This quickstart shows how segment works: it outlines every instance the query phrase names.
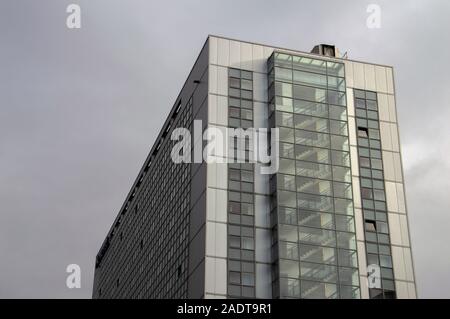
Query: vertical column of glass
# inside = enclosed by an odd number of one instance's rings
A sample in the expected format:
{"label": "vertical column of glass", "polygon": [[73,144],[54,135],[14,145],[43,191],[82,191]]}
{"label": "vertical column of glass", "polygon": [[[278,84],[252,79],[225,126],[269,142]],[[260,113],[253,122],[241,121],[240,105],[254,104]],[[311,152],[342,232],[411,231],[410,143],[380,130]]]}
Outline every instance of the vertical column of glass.
{"label": "vertical column of glass", "polygon": [[363,211],[365,226],[365,236],[367,256],[367,264],[380,267],[381,280],[371,280],[369,291],[370,297],[376,299],[382,298],[389,299],[396,298],[395,290],[393,269],[390,244],[385,192],[379,124],[377,94],[374,92],[358,90],[354,90],[356,120],[358,140],[358,147],[361,193]]}
{"label": "vertical column of glass", "polygon": [[269,71],[270,127],[278,127],[280,131],[280,165],[278,173],[271,176],[271,189],[273,194],[272,209],[274,272],[274,295],[283,298],[359,298],[359,275],[357,265],[357,260],[350,164],[344,72],[344,64],[274,52],[268,63]]}
{"label": "vertical column of glass", "polygon": [[[246,163],[228,163],[228,271],[228,297],[233,298],[255,298],[255,251],[254,206],[254,171],[253,164],[248,161],[250,152],[248,140],[245,144],[245,153]],[[228,124],[230,129],[237,128],[247,129],[253,126],[253,72],[229,68],[229,88],[228,107],[229,113]],[[237,147],[240,142],[236,139],[234,143],[233,156],[235,162],[237,158]]]}

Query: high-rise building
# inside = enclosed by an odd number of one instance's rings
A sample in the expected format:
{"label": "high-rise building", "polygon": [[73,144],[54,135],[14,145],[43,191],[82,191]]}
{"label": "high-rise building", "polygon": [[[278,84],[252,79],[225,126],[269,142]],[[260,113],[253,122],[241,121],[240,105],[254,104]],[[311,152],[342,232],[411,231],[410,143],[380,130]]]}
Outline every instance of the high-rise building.
{"label": "high-rise building", "polygon": [[[404,188],[392,67],[356,61],[341,56],[333,45],[320,45],[307,53],[209,35],[163,127],[96,258],[93,298],[417,298]],[[272,155],[278,153],[278,171],[263,175],[261,168],[268,165],[259,160],[243,163],[195,160],[191,163],[175,163],[171,156],[174,146],[180,141],[170,139],[176,128],[188,128],[193,136],[182,144],[192,151],[183,154],[201,157],[202,148],[207,144],[201,133],[208,128],[278,128],[278,134],[272,133],[268,137],[279,136],[279,142],[268,147]],[[254,155],[254,149],[248,141],[244,152],[248,156]]]}

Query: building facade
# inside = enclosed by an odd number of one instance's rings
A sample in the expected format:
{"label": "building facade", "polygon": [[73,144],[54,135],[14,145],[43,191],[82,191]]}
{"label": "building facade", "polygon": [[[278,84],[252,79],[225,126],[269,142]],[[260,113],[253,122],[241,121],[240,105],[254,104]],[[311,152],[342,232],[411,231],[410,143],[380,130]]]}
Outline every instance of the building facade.
{"label": "building facade", "polygon": [[[96,258],[93,298],[102,298],[417,298],[405,199],[392,67],[354,61],[339,57],[335,47],[324,45],[315,47],[312,54],[213,36],[209,36],[140,172]],[[196,161],[192,163],[174,163],[170,155],[177,141],[170,138],[178,127],[189,128],[193,135],[187,146],[195,156],[207,144],[201,133],[206,129],[253,128],[278,128],[279,143],[266,148],[278,153],[278,170],[272,174],[261,174],[261,168],[267,165],[258,159],[239,163],[229,160],[237,157],[234,148],[225,154],[213,151],[210,155],[216,161]],[[246,157],[254,157],[254,147],[244,141]]]}

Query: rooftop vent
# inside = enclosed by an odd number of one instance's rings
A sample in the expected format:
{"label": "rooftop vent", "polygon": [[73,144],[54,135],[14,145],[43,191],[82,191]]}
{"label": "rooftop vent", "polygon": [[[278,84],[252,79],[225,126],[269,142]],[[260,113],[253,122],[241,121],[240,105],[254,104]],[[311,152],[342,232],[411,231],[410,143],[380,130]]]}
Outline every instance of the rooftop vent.
{"label": "rooftop vent", "polygon": [[337,48],[333,45],[323,44],[318,44],[320,45],[316,45],[312,50],[311,53],[317,54],[330,57],[339,57],[339,52]]}

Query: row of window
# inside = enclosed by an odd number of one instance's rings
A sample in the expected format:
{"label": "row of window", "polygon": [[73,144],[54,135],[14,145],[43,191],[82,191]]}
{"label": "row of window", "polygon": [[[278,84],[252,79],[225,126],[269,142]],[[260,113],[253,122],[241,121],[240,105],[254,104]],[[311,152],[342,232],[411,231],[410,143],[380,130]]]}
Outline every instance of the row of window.
{"label": "row of window", "polygon": [[347,122],[335,120],[330,120],[323,118],[315,117],[308,115],[289,113],[276,111],[275,116],[269,119],[269,124],[272,124],[271,127],[285,127],[299,129],[309,131],[324,133],[330,133],[336,135],[341,135],[348,136]]}
{"label": "row of window", "polygon": [[[349,151],[349,142],[346,136],[335,135],[331,135],[327,133],[320,133],[311,131],[307,131],[298,129],[294,129],[283,127],[279,127],[279,142],[292,143],[299,144],[307,146],[311,146],[335,149],[333,150]],[[373,151],[375,155],[376,151]]]}
{"label": "row of window", "polygon": [[354,250],[356,249],[356,241],[355,234],[350,232],[334,231],[334,230],[319,228],[279,224],[277,229],[279,241],[284,241],[296,243],[300,243],[312,245],[316,245]]}
{"label": "row of window", "polygon": [[295,99],[277,96],[276,96],[274,101],[275,102],[269,105],[270,109],[270,112],[277,111],[300,114],[304,114],[305,115],[332,119],[346,121],[347,119],[346,107],[344,106],[324,104],[324,103],[313,102],[300,99]]}
{"label": "row of window", "polygon": [[[344,299],[360,299],[360,291],[358,286],[350,286],[338,285],[331,283],[326,283],[288,278],[280,278],[279,284],[280,286],[280,298],[291,298],[314,299],[335,299],[339,298]],[[274,292],[277,292],[277,287],[274,287]]]}
{"label": "row of window", "polygon": [[280,277],[289,278],[296,278],[323,282],[336,283],[338,282],[345,285],[359,286],[359,276],[357,268],[353,268],[337,267],[333,265],[321,264],[316,264],[304,262],[299,263],[295,261],[280,259],[279,262]]}
{"label": "row of window", "polygon": [[327,180],[321,180],[321,179],[289,175],[281,174],[277,174],[276,176],[277,182],[276,180],[277,189],[279,190],[296,191],[300,193],[328,196],[334,197],[352,199],[352,185],[349,183],[334,182]]}
{"label": "row of window", "polygon": [[332,75],[335,76],[344,77],[344,64],[336,62],[330,61],[321,60],[303,56],[299,56],[278,52],[274,52],[272,56],[268,59],[268,70],[270,71],[272,67],[276,66],[301,70],[309,72]]}
{"label": "row of window", "polygon": [[291,159],[280,158],[279,163],[279,173],[291,175],[297,175],[301,176],[321,179],[326,180],[331,180],[339,182],[346,182],[351,183],[351,172],[349,167],[341,166],[335,166],[324,164],[312,162],[300,161],[291,160]]}
{"label": "row of window", "polygon": [[341,215],[322,212],[307,211],[299,209],[298,212],[294,209],[285,207],[282,207],[278,213],[279,217],[279,223],[282,224],[304,226],[314,228],[319,228],[336,230],[340,231],[353,232],[354,226],[354,220],[353,216]]}
{"label": "row of window", "polygon": [[[227,294],[232,297],[242,297],[255,298],[255,293],[255,241],[254,218],[254,167],[251,163],[236,164],[228,164],[228,241],[228,271],[228,290]],[[253,91],[252,72],[235,69],[229,69],[229,108],[228,123],[229,127],[246,128],[253,127]],[[248,158],[251,156],[249,141],[245,140],[243,142]],[[234,144],[237,148],[238,141],[233,138]]]}
{"label": "row of window", "polygon": [[[269,88],[268,94],[269,96],[269,101],[271,101],[277,96],[302,100],[313,102],[333,104],[333,105],[346,106],[346,93],[338,91],[330,90],[302,85],[292,84],[292,90],[290,91],[289,87],[290,83],[274,82]],[[277,89],[284,90],[282,91],[277,91]]]}
{"label": "row of window", "polygon": [[276,85],[285,86],[282,89],[283,96],[292,97],[292,85],[302,85],[314,87],[339,91],[345,91],[346,86],[345,83],[345,79],[337,77],[295,70],[277,67],[273,70],[273,75],[269,74],[270,79],[275,79]]}
{"label": "row of window", "polygon": [[341,166],[350,167],[350,153],[346,151],[331,150],[328,148],[321,148],[317,147],[294,144],[282,142],[280,146],[279,156],[283,158],[290,159],[294,159],[305,162],[310,162],[326,164],[331,164],[335,166]]}
{"label": "row of window", "polygon": [[371,298],[391,298],[395,296],[393,292],[395,288],[389,236],[389,229],[387,219],[386,194],[385,196],[383,169],[379,131],[377,97],[375,92],[358,90],[354,90],[356,123],[358,131],[358,148],[362,204],[364,217],[366,256],[368,265],[376,264],[380,267],[381,275],[381,284],[380,289],[374,288],[369,289]]}

